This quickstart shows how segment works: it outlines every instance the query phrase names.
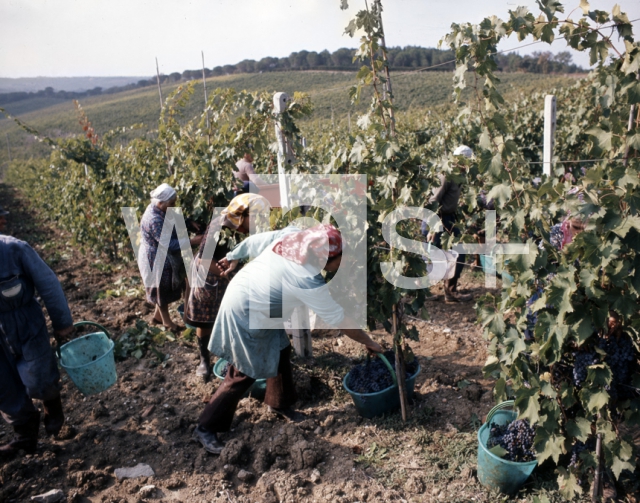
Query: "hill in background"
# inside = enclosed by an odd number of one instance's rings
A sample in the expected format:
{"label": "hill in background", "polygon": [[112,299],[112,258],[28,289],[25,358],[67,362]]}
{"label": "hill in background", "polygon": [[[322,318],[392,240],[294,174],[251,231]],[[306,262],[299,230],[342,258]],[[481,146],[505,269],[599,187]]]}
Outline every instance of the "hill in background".
{"label": "hill in background", "polygon": [[[351,72],[290,71],[232,75],[207,79],[208,91],[219,87],[240,90],[277,92],[282,91],[292,94],[296,91],[308,92],[316,109],[310,121],[325,121],[333,119],[337,123],[346,124],[351,113],[355,124],[355,115],[366,110],[369,102],[366,91],[360,104],[355,106],[350,103],[348,90],[355,82],[355,74]],[[98,135],[117,128],[143,123],[144,127],[138,133],[156,130],[160,113],[159,97],[156,87],[144,87],[119,93],[91,96],[81,100],[82,106]],[[396,105],[401,113],[425,113],[451,103],[452,72],[396,72],[392,74]],[[61,101],[43,98],[39,100],[27,100],[2,106],[8,111],[43,134],[53,138],[73,136],[82,132],[72,100]],[[50,148],[39,142],[0,114],[0,168],[8,162],[10,152],[13,159],[50,154]],[[555,87],[568,85],[574,82],[576,77],[536,74],[504,73],[499,76],[507,95],[549,91]],[[184,117],[192,117],[200,113],[204,106],[204,96],[202,82],[196,82],[193,96],[184,112]],[[177,88],[179,84],[163,85],[164,97]]]}
{"label": "hill in background", "polygon": [[0,93],[33,92],[44,90],[49,87],[56,91],[83,92],[99,87],[105,89],[124,86],[129,84],[138,82],[142,79],[147,79],[150,77],[139,77],[131,76],[129,77],[44,77],[22,78],[0,78]]}

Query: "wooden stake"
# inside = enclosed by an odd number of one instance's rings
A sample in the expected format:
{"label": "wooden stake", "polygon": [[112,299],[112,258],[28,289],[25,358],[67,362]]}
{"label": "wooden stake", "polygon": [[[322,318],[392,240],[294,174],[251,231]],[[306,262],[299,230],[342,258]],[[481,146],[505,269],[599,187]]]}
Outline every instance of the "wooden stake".
{"label": "wooden stake", "polygon": [[[394,342],[394,346],[396,369],[401,407],[401,411],[403,422],[407,421],[409,412],[407,392],[406,391],[406,367],[401,338],[398,335],[399,326],[403,321],[398,319],[397,309],[397,305],[393,305],[392,312],[392,330]],[[385,98],[393,105],[393,98],[390,74],[388,64],[382,19],[382,8],[380,0],[375,0],[380,26],[382,56],[385,63],[385,72],[386,82],[384,87],[385,93]],[[395,120],[393,108],[389,108],[390,124],[390,136],[395,138]],[[396,192],[394,188],[393,195],[393,201],[395,207],[396,199]],[[390,259],[393,263],[393,249],[390,253]]]}
{"label": "wooden stake", "polygon": [[406,367],[403,349],[402,346],[397,338],[398,319],[397,314],[397,305],[393,305],[393,309],[392,322],[394,342],[395,359],[395,363],[399,395],[400,395],[401,413],[403,422],[406,422],[408,418],[408,400],[406,386]]}
{"label": "wooden stake", "polygon": [[[386,46],[382,21],[382,6],[380,0],[376,0],[377,10],[379,18],[381,37],[381,42],[382,56],[384,63],[386,82],[384,88],[384,97],[389,99],[389,100],[392,105],[393,97],[390,74],[388,63]],[[391,136],[395,136],[395,116],[392,106],[389,110]]]}
{"label": "wooden stake", "polygon": [[157,56],[155,59],[156,63],[157,77],[157,85],[159,94],[160,104],[161,112],[164,106],[164,103],[162,95],[160,80],[159,69]]}
{"label": "wooden stake", "polygon": [[596,503],[600,501],[602,496],[603,474],[603,467],[602,444],[602,433],[597,433],[596,452],[596,459],[597,465],[594,478],[591,503]]}

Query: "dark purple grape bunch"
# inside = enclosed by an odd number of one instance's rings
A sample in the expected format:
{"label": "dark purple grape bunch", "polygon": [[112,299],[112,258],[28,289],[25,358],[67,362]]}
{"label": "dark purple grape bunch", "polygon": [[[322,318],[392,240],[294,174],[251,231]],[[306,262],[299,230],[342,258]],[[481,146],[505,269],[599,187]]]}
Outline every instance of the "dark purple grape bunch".
{"label": "dark purple grape bunch", "polygon": [[627,396],[626,388],[630,381],[633,370],[636,364],[637,356],[637,351],[629,335],[623,332],[620,336],[611,336],[599,339],[598,347],[606,353],[604,360],[611,370],[612,376],[612,383],[606,388],[612,398],[614,399]]}
{"label": "dark purple grape bunch", "polygon": [[[352,368],[347,379],[347,385],[353,392],[366,394],[382,391],[392,386],[393,382],[391,374],[382,360],[378,358],[374,358]],[[418,362],[415,359],[414,362],[406,364],[406,379],[414,374],[417,369]],[[395,354],[391,351],[386,351],[385,356],[389,362],[395,362]]]}
{"label": "dark purple grape bunch", "polygon": [[582,452],[589,451],[593,451],[595,448],[595,441],[593,438],[589,438],[586,443],[581,441],[577,441],[572,447],[571,456],[569,466],[571,468],[577,468],[581,459],[580,456]]}
{"label": "dark purple grape bunch", "polygon": [[526,302],[526,317],[527,327],[524,332],[525,340],[530,341],[534,340],[534,332],[535,326],[537,322],[538,317],[538,313],[531,310],[531,306],[542,296],[543,290],[540,286],[530,298]]}
{"label": "dark purple grape bunch", "polygon": [[561,227],[561,224],[556,224],[551,227],[550,234],[550,244],[558,250],[561,250],[564,237],[564,234]]}
{"label": "dark purple grape bunch", "polygon": [[535,460],[536,454],[533,446],[535,435],[535,429],[530,426],[528,420],[524,419],[522,420],[516,420],[506,425],[491,425],[490,434],[487,445],[490,448],[498,445],[507,451],[503,459],[518,462],[526,462]]}
{"label": "dark purple grape bunch", "polygon": [[574,360],[573,373],[573,382],[576,387],[581,387],[586,380],[588,375],[588,367],[600,363],[598,355],[595,351],[592,350],[588,351],[579,351],[573,353]]}

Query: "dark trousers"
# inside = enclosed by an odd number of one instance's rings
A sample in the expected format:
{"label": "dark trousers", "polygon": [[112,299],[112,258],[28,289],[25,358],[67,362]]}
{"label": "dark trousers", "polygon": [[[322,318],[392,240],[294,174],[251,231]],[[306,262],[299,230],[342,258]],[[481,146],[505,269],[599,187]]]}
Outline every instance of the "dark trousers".
{"label": "dark trousers", "polygon": [[[457,219],[456,214],[441,214],[441,220],[445,231],[458,238],[461,234],[460,230],[455,226]],[[457,260],[454,276],[452,279],[453,283],[457,281],[461,275],[465,260],[465,255],[459,253]],[[435,234],[433,244],[438,248],[442,249],[442,232],[440,232]],[[425,237],[428,232],[425,224],[423,222],[422,229],[422,233]]]}
{"label": "dark trousers", "polygon": [[58,397],[60,392],[59,374],[55,357],[52,348],[43,355],[31,361],[25,361],[23,357],[16,357],[8,351],[5,344],[0,344],[0,411],[4,419],[13,426],[18,426],[28,423],[38,412],[31,399],[49,400]]}
{"label": "dark trousers", "polygon": [[[199,420],[199,426],[211,432],[222,432],[229,431],[237,407],[244,394],[256,380],[237,370],[234,366],[230,365],[225,378],[201,414]],[[297,400],[290,361],[291,345],[280,352],[280,356],[277,376],[267,379],[264,403],[278,409],[291,407]]]}

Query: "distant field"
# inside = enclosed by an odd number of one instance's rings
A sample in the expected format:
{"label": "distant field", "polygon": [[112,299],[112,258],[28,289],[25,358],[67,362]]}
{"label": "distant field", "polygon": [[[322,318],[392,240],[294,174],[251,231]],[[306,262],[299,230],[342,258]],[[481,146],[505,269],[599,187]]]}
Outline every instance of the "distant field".
{"label": "distant field", "polygon": [[[356,108],[349,103],[348,88],[355,83],[354,74],[345,72],[308,72],[275,72],[256,74],[233,75],[207,79],[207,87],[209,91],[217,87],[276,92],[283,91],[290,93],[300,91],[309,93],[315,106],[314,120],[330,119],[333,113],[336,121],[346,121],[348,112],[357,113],[365,110],[369,102],[365,98]],[[155,86],[111,95],[96,96],[82,100],[81,104],[99,134],[118,127],[144,123],[146,131],[156,129],[160,110],[158,94]],[[392,74],[396,103],[400,111],[427,110],[450,102],[452,90],[451,72]],[[42,133],[52,137],[62,137],[81,133],[72,101],[61,102],[43,98],[9,104],[6,109]],[[1,117],[0,122],[0,167],[8,160],[7,139],[10,144],[12,158],[25,158],[47,154],[48,149],[18,128],[13,122]],[[508,88],[507,94],[536,92],[570,84],[575,81],[575,75],[571,77],[509,73],[501,75],[502,85]],[[195,116],[203,105],[203,87],[201,82],[196,85],[194,95],[184,115]],[[178,86],[164,86],[163,91],[165,96]]]}
{"label": "distant field", "polygon": [[138,77],[132,76],[130,77],[44,77],[22,78],[0,78],[0,93],[23,92],[33,92],[43,90],[48,87],[52,87],[56,91],[74,91],[79,92],[101,87],[105,89],[118,86],[123,86],[131,83],[135,83],[143,79],[147,79],[150,77]]}

